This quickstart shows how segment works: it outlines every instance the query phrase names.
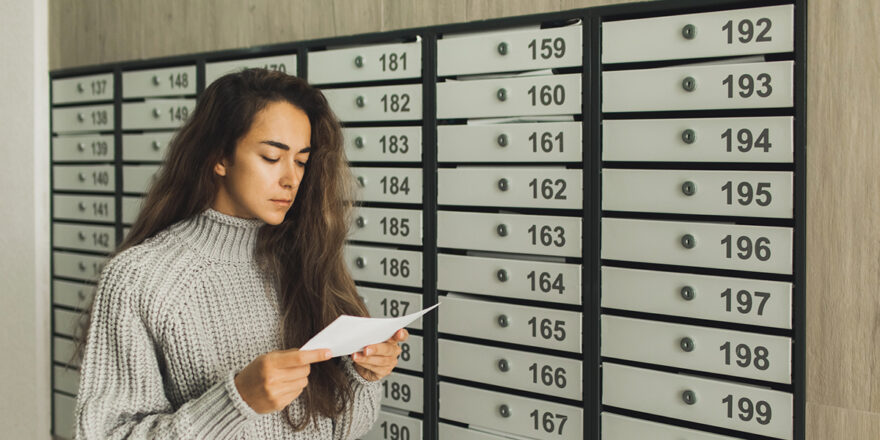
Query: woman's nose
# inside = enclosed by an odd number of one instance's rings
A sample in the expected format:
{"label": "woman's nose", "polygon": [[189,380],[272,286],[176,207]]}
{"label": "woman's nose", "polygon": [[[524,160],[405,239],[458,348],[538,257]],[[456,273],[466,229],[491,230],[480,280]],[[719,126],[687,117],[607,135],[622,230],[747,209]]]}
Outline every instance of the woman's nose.
{"label": "woman's nose", "polygon": [[302,171],[294,159],[291,164],[286,167],[280,183],[283,187],[288,188],[294,188],[298,187],[302,179]]}

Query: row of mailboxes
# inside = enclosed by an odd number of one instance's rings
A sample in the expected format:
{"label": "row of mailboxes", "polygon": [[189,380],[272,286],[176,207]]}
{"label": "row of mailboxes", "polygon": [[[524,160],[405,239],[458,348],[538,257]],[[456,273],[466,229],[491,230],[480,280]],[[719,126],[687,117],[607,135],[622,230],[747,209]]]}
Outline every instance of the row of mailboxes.
{"label": "row of mailboxes", "polygon": [[[180,62],[177,66],[150,68],[120,66],[117,72],[53,79],[53,367],[56,434],[70,430],[78,378],[72,347],[78,312],[89,303],[101,268],[130,225],[177,129],[193,111],[199,83],[207,87],[225,73],[249,66],[304,75],[321,88],[343,125],[344,145],[360,195],[344,256],[371,316],[404,316],[440,300],[436,330],[414,321],[396,371],[382,383],[382,412],[367,439],[433,438],[492,439],[519,437],[548,439],[591,438],[597,431],[603,440],[642,438],[715,440],[753,435],[792,439],[798,397],[791,392],[799,342],[794,332],[796,252],[800,232],[793,227],[797,189],[794,104],[798,66],[793,59],[795,4],[625,18],[625,12],[591,21],[590,10],[562,13],[540,26],[453,29],[440,27],[377,44],[333,44],[232,59]],[[595,370],[601,382],[599,414],[590,414],[586,383]],[[435,338],[437,368],[438,378],[426,376],[426,337]],[[425,239],[436,237],[436,267],[425,267]],[[438,426],[427,426],[426,398],[439,401]],[[585,52],[599,58],[600,72],[589,72]],[[587,107],[601,116],[599,126],[588,127]],[[585,50],[590,35],[599,35],[600,51]],[[591,315],[589,295],[598,295],[601,308]],[[436,59],[424,60],[425,37]],[[584,86],[597,80],[598,97]],[[597,353],[585,351],[596,336]],[[588,266],[595,250],[600,267]],[[598,171],[597,185],[584,187]],[[425,75],[438,80],[426,86]]]}

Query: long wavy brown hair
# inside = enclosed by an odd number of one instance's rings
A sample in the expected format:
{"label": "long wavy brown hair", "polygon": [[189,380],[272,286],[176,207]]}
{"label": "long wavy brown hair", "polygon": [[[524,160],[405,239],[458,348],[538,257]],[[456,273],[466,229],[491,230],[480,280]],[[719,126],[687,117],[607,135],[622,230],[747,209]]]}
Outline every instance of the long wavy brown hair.
{"label": "long wavy brown hair", "polygon": [[[211,206],[220,187],[220,180],[213,172],[214,165],[224,159],[232,162],[238,141],[248,132],[256,114],[270,103],[285,101],[305,111],[311,125],[311,154],[294,202],[280,225],[264,225],[258,233],[255,257],[278,290],[279,305],[282,315],[282,340],[285,348],[299,347],[341,314],[364,316],[368,314],[343,259],[343,247],[351,222],[351,208],[355,189],[344,151],[341,127],[323,94],[300,78],[262,69],[248,69],[220,77],[203,92],[194,111],[170,143],[164,163],[147,193],[140,212],[130,231],[113,255],[139,244],[175,223],[199,214]],[[334,418],[346,409],[353,398],[353,390],[340,358],[311,365],[308,385],[299,398],[304,399],[305,417],[297,421],[292,420],[290,411],[285,411],[289,423],[297,430],[302,430],[318,415]],[[86,319],[77,351],[81,354],[91,322]]]}

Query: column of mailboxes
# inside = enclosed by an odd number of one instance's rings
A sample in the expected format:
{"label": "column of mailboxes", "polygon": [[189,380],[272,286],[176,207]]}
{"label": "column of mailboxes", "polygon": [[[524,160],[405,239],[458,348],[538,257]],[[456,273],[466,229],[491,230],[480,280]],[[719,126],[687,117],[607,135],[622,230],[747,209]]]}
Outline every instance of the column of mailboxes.
{"label": "column of mailboxes", "polygon": [[[414,37],[409,41],[344,48],[312,48],[308,54],[308,80],[320,87],[343,125],[345,149],[358,190],[358,206],[345,251],[346,262],[371,317],[397,317],[422,309],[422,202],[422,77],[421,38]],[[421,319],[410,325],[411,335],[403,345],[397,369],[382,382],[382,410],[373,430],[362,438],[421,438],[424,407]]]}
{"label": "column of mailboxes", "polygon": [[512,435],[544,439],[583,438],[582,379],[582,219],[583,209],[582,80],[583,26],[579,20],[564,26],[443,35],[437,41],[438,266],[439,396],[440,438],[495,439]]}
{"label": "column of mailboxes", "polygon": [[197,80],[195,63],[165,68],[122,71],[122,180],[122,223],[125,227],[123,235],[127,234],[128,227],[137,218],[143,194],[147,191],[166,154],[168,145],[175,132],[194,110]]}
{"label": "column of mailboxes", "polygon": [[77,389],[79,384],[79,359],[74,358],[75,345],[81,313],[91,302],[95,281],[106,260],[106,256],[116,244],[115,223],[116,219],[115,186],[116,182],[114,128],[114,77],[111,73],[52,80],[52,231],[53,286],[52,309],[52,341],[53,425],[55,434],[72,438]]}
{"label": "column of mailboxes", "polygon": [[793,438],[792,352],[793,165],[793,5],[602,22],[602,168],[601,271],[602,439],[713,439],[749,437]]}

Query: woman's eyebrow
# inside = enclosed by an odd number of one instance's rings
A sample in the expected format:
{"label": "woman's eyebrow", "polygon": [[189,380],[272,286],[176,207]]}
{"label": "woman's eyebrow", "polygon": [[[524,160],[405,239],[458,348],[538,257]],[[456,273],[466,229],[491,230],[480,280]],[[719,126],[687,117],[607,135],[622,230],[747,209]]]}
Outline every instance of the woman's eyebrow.
{"label": "woman's eyebrow", "polygon": [[[287,151],[291,150],[289,146],[283,143],[275,141],[268,140],[264,140],[259,143],[267,144]],[[307,146],[300,150],[297,154],[307,153],[311,153],[311,147]]]}
{"label": "woman's eyebrow", "polygon": [[259,143],[261,143],[266,144],[272,146],[285,150],[290,150],[289,146],[283,143],[275,141],[268,140],[264,140]]}

